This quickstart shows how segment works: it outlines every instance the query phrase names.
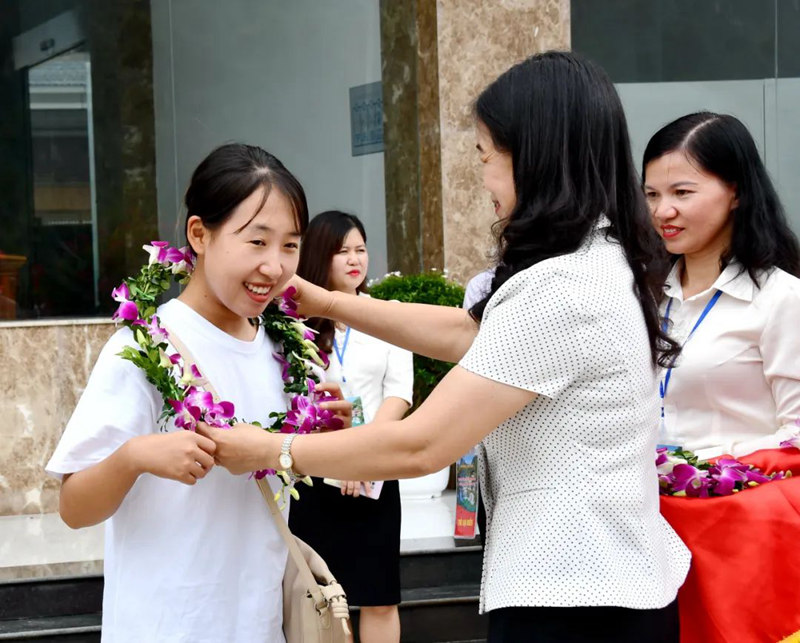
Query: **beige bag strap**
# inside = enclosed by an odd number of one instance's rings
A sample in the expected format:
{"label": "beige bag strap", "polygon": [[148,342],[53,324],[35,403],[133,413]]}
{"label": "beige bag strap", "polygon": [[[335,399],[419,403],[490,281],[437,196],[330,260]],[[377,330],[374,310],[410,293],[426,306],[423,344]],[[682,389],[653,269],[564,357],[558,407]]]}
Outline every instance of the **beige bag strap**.
{"label": "beige bag strap", "polygon": [[[327,606],[327,601],[297,544],[296,540],[292,534],[285,519],[279,509],[266,478],[256,480],[259,489],[264,498],[278,530],[287,545],[288,551],[303,581],[314,600],[315,605],[320,611]],[[162,324],[163,328],[167,331],[169,340],[187,365],[198,364],[188,349],[173,331]],[[209,380],[205,378],[206,382],[204,388],[211,393],[216,402],[220,401],[220,397]]]}

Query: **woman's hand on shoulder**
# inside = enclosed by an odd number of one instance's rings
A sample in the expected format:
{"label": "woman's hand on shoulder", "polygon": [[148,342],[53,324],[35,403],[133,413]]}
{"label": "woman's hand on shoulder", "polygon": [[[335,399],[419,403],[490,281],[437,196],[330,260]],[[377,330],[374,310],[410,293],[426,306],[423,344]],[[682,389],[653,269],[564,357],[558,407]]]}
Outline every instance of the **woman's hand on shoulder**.
{"label": "woman's hand on shoulder", "polygon": [[154,434],[135,437],[128,441],[127,446],[128,456],[133,467],[138,473],[148,473],[162,478],[174,480],[193,486],[198,480],[203,478],[214,466],[215,443],[208,438],[189,431],[177,430],[169,433]]}
{"label": "woman's hand on shoulder", "polygon": [[305,318],[318,317],[325,317],[332,307],[334,294],[326,289],[313,284],[298,276],[294,275],[286,284],[281,294],[282,295],[288,292],[297,305],[297,312],[300,316]]}

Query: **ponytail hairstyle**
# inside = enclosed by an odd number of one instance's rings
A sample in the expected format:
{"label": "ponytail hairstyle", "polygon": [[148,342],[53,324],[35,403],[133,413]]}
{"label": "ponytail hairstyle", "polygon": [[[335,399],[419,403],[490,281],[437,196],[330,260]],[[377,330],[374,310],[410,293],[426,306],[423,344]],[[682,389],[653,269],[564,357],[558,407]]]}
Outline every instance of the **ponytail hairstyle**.
{"label": "ponytail hairstyle", "polygon": [[279,190],[291,204],[299,232],[303,233],[308,225],[308,210],[305,193],[300,183],[277,158],[260,147],[238,143],[231,143],[216,148],[200,163],[193,173],[185,197],[186,215],[185,232],[190,216],[198,216],[205,227],[213,232],[224,224],[239,204],[260,188],[264,190],[262,208],[273,188]]}

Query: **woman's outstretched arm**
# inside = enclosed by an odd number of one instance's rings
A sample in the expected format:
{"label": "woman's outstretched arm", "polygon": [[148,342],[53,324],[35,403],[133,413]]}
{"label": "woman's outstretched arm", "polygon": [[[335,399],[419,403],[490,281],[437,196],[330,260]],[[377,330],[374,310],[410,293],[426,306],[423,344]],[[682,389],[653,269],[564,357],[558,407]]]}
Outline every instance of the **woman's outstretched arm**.
{"label": "woman's outstretched arm", "polygon": [[298,312],[305,317],[324,317],[344,323],[360,331],[421,355],[449,362],[458,362],[468,350],[478,331],[478,325],[465,310],[453,307],[385,301],[327,290],[314,285],[298,277],[294,277],[290,283],[296,290],[294,297],[298,304]]}
{"label": "woman's outstretched arm", "polygon": [[[348,480],[371,480],[415,477],[436,471],[456,460],[506,419],[512,416],[535,398],[535,393],[488,379],[456,366],[440,383],[417,411],[400,421],[373,423],[351,429],[322,434],[300,435],[294,441],[291,448],[296,470],[304,474]],[[284,435],[272,434],[252,425],[240,424],[224,431],[199,423],[198,432],[216,442],[215,460],[236,474],[266,468],[279,468],[278,459]]]}

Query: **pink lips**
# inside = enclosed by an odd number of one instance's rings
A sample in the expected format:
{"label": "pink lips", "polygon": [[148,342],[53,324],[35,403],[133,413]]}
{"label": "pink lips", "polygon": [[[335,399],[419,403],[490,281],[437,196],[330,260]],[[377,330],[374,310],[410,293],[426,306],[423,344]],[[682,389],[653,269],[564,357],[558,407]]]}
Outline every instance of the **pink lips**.
{"label": "pink lips", "polygon": [[271,291],[271,287],[269,293],[263,294],[255,293],[245,286],[245,290],[249,297],[254,301],[260,304],[262,304],[269,301],[272,296]]}
{"label": "pink lips", "polygon": [[678,228],[673,226],[662,226],[661,229],[662,237],[665,239],[672,239],[679,235],[683,230],[682,228]]}

